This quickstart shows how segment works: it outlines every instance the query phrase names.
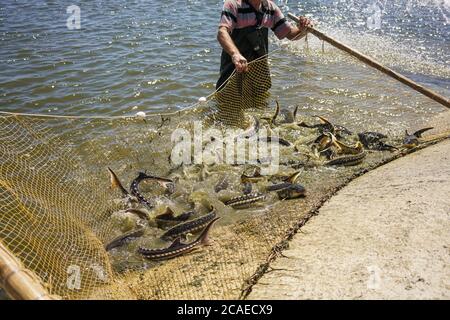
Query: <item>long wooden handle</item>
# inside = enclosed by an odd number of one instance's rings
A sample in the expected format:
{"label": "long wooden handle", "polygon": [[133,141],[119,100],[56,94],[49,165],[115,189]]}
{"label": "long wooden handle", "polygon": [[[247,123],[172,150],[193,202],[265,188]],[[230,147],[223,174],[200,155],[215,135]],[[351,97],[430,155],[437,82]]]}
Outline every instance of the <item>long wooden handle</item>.
{"label": "long wooden handle", "polygon": [[41,284],[35,274],[28,270],[24,269],[20,261],[5,247],[0,240],[0,287],[3,287],[10,298],[24,300],[48,300],[61,299],[58,297],[49,295],[46,289]]}
{"label": "long wooden handle", "polygon": [[[446,107],[450,109],[450,99],[447,98],[419,84],[395,71],[383,65],[371,58],[330,37],[323,33],[313,28],[308,27],[308,31],[316,36],[320,39],[328,43],[341,50],[346,52],[355,57],[364,63],[403,83],[404,84],[421,93]],[[291,13],[288,13],[288,17],[294,21],[298,23],[300,19]]]}

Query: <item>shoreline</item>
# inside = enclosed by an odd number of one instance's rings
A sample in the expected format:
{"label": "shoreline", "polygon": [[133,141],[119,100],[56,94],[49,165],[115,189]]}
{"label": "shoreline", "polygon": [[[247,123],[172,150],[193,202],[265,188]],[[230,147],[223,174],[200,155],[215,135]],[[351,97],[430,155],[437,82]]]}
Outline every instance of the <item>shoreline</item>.
{"label": "shoreline", "polygon": [[[450,141],[446,140],[385,164],[353,180],[334,195],[318,210],[317,215],[300,228],[288,243],[289,249],[282,252],[282,256],[268,264],[269,273],[264,273],[253,287],[247,299],[424,299],[434,298],[449,299],[450,295],[449,271],[450,259],[446,244],[450,243],[448,216],[450,212],[450,203],[446,197],[450,192]],[[450,112],[446,112],[428,121],[438,129],[448,128],[450,123]]]}

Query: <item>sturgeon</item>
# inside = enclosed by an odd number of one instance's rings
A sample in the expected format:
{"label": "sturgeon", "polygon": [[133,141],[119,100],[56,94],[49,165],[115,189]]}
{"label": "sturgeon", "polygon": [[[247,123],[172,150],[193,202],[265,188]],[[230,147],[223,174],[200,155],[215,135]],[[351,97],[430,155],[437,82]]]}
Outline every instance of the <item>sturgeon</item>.
{"label": "sturgeon", "polygon": [[270,126],[277,126],[277,119],[281,113],[283,115],[283,119],[279,122],[278,121],[279,124],[283,124],[294,123],[297,115],[298,110],[298,106],[296,106],[293,112],[289,110],[284,109],[282,110],[278,101],[279,100],[275,100],[276,106],[275,111],[273,116],[269,118],[263,118],[263,119],[268,121]]}
{"label": "sturgeon", "polygon": [[430,130],[434,128],[435,127],[429,127],[417,131],[412,134],[409,134],[407,130],[405,130],[405,136],[403,142],[403,146],[409,149],[415,147],[419,144],[419,138],[421,138],[423,133]]}
{"label": "sturgeon", "polygon": [[330,166],[335,166],[333,165],[340,166],[351,166],[361,164],[365,157],[366,157],[366,153],[367,152],[363,151],[361,153],[341,156],[326,162],[325,165]]}
{"label": "sturgeon", "polygon": [[208,225],[211,221],[215,219],[217,215],[215,210],[213,207],[212,211],[205,215],[195,219],[181,223],[175,226],[164,233],[160,238],[167,241],[169,240],[173,240],[177,238],[185,236],[189,233],[195,233],[201,230]]}
{"label": "sturgeon", "polygon": [[276,191],[280,200],[293,199],[301,197],[304,197],[306,193],[306,189],[302,185],[288,182],[284,182],[282,183],[273,185],[266,187],[267,191]]}
{"label": "sturgeon", "polygon": [[365,148],[369,150],[386,151],[391,151],[398,150],[398,148],[394,146],[388,144],[381,140],[387,139],[388,137],[384,134],[377,132],[372,132],[368,131],[370,132],[362,132],[357,134],[360,142],[363,144]]}
{"label": "sturgeon", "polygon": [[252,194],[243,195],[235,197],[229,200],[224,202],[225,205],[230,206],[236,209],[245,207],[251,204],[264,200],[266,196],[265,194],[257,193],[250,193]]}
{"label": "sturgeon", "polygon": [[217,217],[209,222],[197,239],[189,243],[182,243],[180,238],[175,239],[169,247],[160,249],[153,249],[142,247],[138,247],[138,252],[146,258],[150,260],[164,260],[174,258],[190,252],[196,249],[201,245],[210,245],[210,241],[208,236],[211,229],[214,224],[221,217]]}
{"label": "sturgeon", "polygon": [[331,136],[332,142],[336,147],[339,151],[339,153],[346,154],[357,155],[364,151],[364,146],[359,140],[354,146],[350,146],[340,141],[331,133],[329,133]]}
{"label": "sturgeon", "polygon": [[105,250],[108,251],[112,250],[114,248],[121,246],[128,240],[132,238],[135,238],[140,237],[144,234],[144,230],[145,229],[141,228],[139,229],[130,231],[123,234],[115,238],[105,245]]}
{"label": "sturgeon", "polygon": [[158,182],[158,183],[169,190],[173,190],[173,180],[149,175],[143,172],[139,172],[137,177],[133,180],[130,186],[130,190],[132,195],[136,197],[138,201],[148,206],[149,208],[153,208],[153,204],[142,195],[139,190],[139,185],[142,181],[147,180],[154,180]]}

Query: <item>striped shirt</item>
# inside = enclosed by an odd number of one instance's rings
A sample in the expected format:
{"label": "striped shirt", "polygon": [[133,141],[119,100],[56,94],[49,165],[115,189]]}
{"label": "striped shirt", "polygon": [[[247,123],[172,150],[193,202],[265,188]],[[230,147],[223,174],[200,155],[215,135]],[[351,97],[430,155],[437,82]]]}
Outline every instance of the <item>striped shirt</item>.
{"label": "striped shirt", "polygon": [[[257,20],[256,15],[250,5],[243,0],[225,0],[220,22],[219,27],[227,27],[230,34],[234,30],[257,25]],[[285,38],[289,33],[291,29],[290,23],[288,22],[279,8],[272,0],[262,0],[262,11],[264,14],[261,24],[261,26],[272,29],[272,30],[279,39]]]}

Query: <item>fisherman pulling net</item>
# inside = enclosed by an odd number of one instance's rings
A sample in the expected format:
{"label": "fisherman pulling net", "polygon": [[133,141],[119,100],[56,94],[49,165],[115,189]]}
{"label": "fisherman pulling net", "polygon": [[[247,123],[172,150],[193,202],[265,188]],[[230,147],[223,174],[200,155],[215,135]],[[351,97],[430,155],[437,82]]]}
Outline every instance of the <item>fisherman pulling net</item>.
{"label": "fisherman pulling net", "polygon": [[[245,116],[244,112],[248,109],[263,109],[267,107],[271,83],[268,59],[269,49],[269,28],[273,31],[278,39],[300,40],[307,34],[307,27],[313,26],[310,20],[301,16],[296,26],[291,25],[286,19],[280,9],[274,2],[265,0],[245,0],[241,1],[227,0],[224,4],[217,37],[220,44],[223,49],[221,57],[220,76],[216,86],[217,91],[216,96],[218,104],[218,119],[223,123],[229,126],[234,126],[242,128],[248,127],[251,123]],[[253,61],[258,61],[258,63],[248,64]],[[236,77],[229,78],[236,72]]]}

